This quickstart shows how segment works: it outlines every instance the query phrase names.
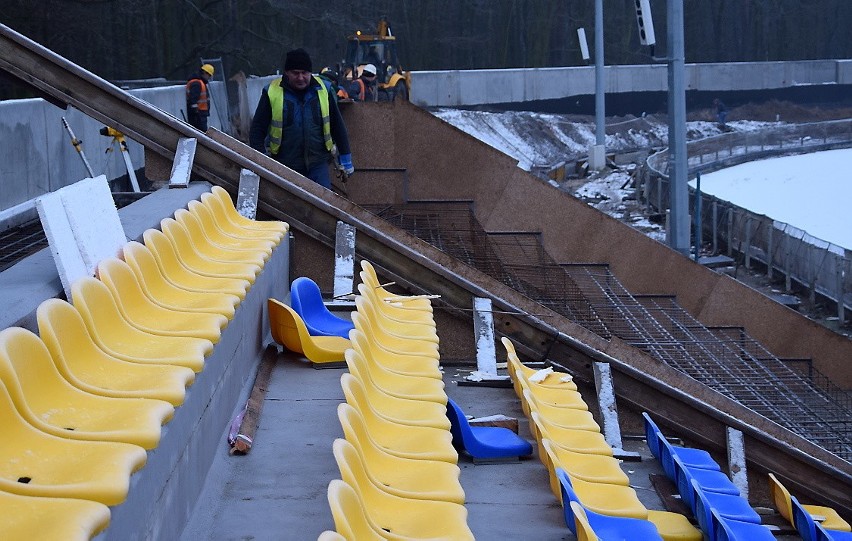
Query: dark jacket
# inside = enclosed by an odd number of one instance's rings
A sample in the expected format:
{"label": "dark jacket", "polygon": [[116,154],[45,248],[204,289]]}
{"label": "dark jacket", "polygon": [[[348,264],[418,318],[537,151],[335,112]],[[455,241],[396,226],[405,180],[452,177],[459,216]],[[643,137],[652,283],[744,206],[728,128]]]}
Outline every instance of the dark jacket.
{"label": "dark jacket", "polygon": [[[278,154],[272,157],[297,172],[305,175],[311,167],[331,161],[331,154],[325,147],[318,93],[319,83],[313,78],[304,92],[297,92],[289,87],[285,75],[281,84],[284,91],[284,106],[282,143]],[[251,147],[262,152],[267,153],[267,139],[272,116],[272,111],[267,86],[263,90],[251,124],[249,138]],[[341,155],[351,153],[347,131],[330,84],[324,84],[329,93],[329,118],[332,138]]]}

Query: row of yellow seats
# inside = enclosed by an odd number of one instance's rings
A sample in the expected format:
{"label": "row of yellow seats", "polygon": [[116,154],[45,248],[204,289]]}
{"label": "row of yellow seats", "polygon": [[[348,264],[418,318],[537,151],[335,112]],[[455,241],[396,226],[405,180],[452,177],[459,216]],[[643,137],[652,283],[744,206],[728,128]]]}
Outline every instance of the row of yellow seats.
{"label": "row of yellow seats", "polygon": [[[343,481],[333,481],[329,487],[329,500],[338,534],[347,539],[472,539],[464,506],[464,493],[459,482],[458,454],[453,447],[446,411],[447,399],[438,362],[437,336],[430,305],[421,298],[409,303],[382,290],[369,263],[363,261],[362,282],[352,318],[356,328],[349,334],[352,346],[345,355],[349,373],[342,376],[341,381],[347,403],[339,405],[338,414],[346,438],[334,441],[333,450]],[[332,538],[328,531],[319,539]],[[391,304],[384,300],[394,296]]]}
{"label": "row of yellow seats", "polygon": [[[197,274],[184,275],[195,289],[188,288],[157,262],[155,254],[146,246],[130,242],[123,249],[124,260],[112,259],[102,262],[98,269],[103,281],[83,278],[71,286],[75,305],[54,298],[43,302],[37,312],[40,337],[20,328],[8,328],[0,333],[0,408],[8,438],[0,454],[0,499],[6,510],[0,524],[4,539],[88,539],[108,526],[109,507],[125,500],[131,475],[146,463],[146,450],[158,446],[162,425],[170,420],[204,361],[223,326],[232,316],[241,297],[197,288]],[[193,212],[179,211],[179,220],[194,220],[203,214],[223,225],[215,231],[229,231],[235,245],[260,235],[269,251],[283,238],[287,224],[239,221],[227,192],[216,188],[202,203],[192,202]]]}
{"label": "row of yellow seats", "polygon": [[524,365],[518,357],[513,344],[507,337],[501,340],[507,350],[507,367],[516,392],[521,400],[523,410],[530,420],[530,426],[538,444],[539,457],[548,469],[551,489],[556,497],[562,501],[562,491],[555,471],[560,467],[567,472],[574,490],[584,506],[590,510],[604,515],[642,519],[651,522],[665,541],[681,540],[698,541],[702,538],[701,532],[691,524],[685,516],[675,513],[647,509],[640,501],[603,436],[598,425],[569,375],[548,370],[539,372]]}

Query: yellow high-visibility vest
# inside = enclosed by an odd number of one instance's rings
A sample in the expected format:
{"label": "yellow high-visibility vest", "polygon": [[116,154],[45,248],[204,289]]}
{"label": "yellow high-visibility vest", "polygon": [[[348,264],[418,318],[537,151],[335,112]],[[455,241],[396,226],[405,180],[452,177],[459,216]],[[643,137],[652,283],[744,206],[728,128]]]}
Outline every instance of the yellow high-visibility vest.
{"label": "yellow high-visibility vest", "polygon": [[[280,149],[283,134],[284,122],[284,90],[281,85],[282,77],[271,82],[267,91],[272,112],[272,116],[268,132],[270,141],[269,145],[270,153],[276,155]],[[322,127],[325,146],[328,151],[332,150],[334,144],[331,136],[329,94],[327,89],[323,83],[317,76],[313,76],[319,85],[317,91],[322,120]]]}

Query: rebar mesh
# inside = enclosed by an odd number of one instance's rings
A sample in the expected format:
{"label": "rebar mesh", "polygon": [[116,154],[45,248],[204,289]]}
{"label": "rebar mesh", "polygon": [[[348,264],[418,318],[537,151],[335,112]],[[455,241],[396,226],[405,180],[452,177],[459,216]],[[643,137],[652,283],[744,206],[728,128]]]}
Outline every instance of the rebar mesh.
{"label": "rebar mesh", "polygon": [[471,202],[439,202],[435,201],[372,208],[377,214],[471,266],[495,278],[606,339],[617,337],[848,461],[852,460],[852,402],[849,393],[835,387],[805,360],[784,361],[773,355],[740,328],[708,328],[690,315],[670,296],[633,296],[614,276],[607,265],[591,263],[557,264],[543,247],[540,234],[511,232],[486,233],[474,217]]}
{"label": "rebar mesh", "polygon": [[29,255],[46,247],[48,243],[42,228],[40,222],[36,220],[10,229],[0,233],[0,272],[10,267],[20,260]]}
{"label": "rebar mesh", "polygon": [[652,316],[669,329],[681,344],[689,345],[694,355],[687,359],[684,371],[696,379],[803,437],[822,446],[847,460],[852,458],[852,402],[849,393],[838,388],[810,365],[806,372],[793,367],[771,353],[739,327],[709,328],[704,326],[678,305],[673,297],[643,296],[637,298]]}

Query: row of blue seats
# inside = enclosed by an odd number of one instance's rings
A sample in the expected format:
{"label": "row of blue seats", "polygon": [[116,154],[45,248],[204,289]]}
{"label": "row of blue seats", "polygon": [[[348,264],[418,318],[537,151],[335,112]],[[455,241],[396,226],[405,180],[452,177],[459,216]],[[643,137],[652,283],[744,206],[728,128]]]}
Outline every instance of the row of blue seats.
{"label": "row of blue seats", "polygon": [[[774,536],[768,528],[761,524],[761,519],[733,482],[722,472],[718,463],[705,450],[671,445],[648,413],[643,413],[647,441],[652,453],[661,463],[666,474],[676,485],[683,502],[694,515],[706,538],[712,541],[746,541],[773,540]],[[849,526],[833,509],[815,506],[804,507],[787,491],[774,474],[770,474],[769,479],[774,501],[780,513],[796,527],[805,541],[816,541],[821,534],[824,539],[850,539]],[[817,513],[823,523],[815,522],[813,513]]]}
{"label": "row of blue seats", "polygon": [[[162,428],[173,416],[213,346],[262,264],[287,231],[286,223],[257,223],[238,216],[226,191],[216,188],[186,210],[177,212],[178,219],[163,220],[163,231],[148,230],[145,245],[131,242],[124,247],[122,257],[102,261],[97,270],[101,279],[83,278],[72,284],[73,304],[53,298],[40,304],[37,314],[40,337],[20,327],[0,331],[0,418],[8,438],[0,451],[0,500],[5,508],[0,524],[3,539],[89,539],[108,526],[111,506],[123,502],[130,487],[130,476],[145,465],[148,450],[158,447]],[[251,276],[228,282],[214,271],[227,258],[233,266],[228,270],[251,270]],[[234,295],[230,295],[204,281],[233,287]],[[197,272],[193,265],[205,265],[206,272]]]}

